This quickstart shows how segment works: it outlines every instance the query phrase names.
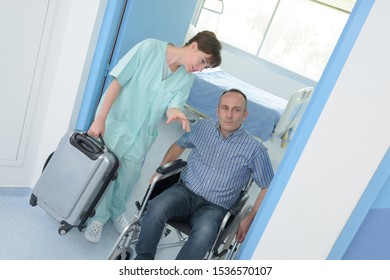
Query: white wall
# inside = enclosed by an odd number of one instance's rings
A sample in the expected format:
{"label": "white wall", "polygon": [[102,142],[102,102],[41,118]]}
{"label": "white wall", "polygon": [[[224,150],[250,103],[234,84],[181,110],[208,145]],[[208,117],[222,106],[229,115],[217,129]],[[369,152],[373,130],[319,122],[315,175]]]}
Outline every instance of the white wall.
{"label": "white wall", "polygon": [[300,158],[265,231],[253,255],[253,259],[326,259],[334,244],[390,145],[389,117],[390,91],[388,66],[390,62],[388,51],[390,47],[389,29],[390,23],[390,2],[383,0],[376,0],[327,103]]}
{"label": "white wall", "polygon": [[[28,133],[29,123],[32,114],[28,114],[31,104],[30,100],[34,99],[31,89],[31,85],[34,78],[35,71],[40,50],[41,41],[45,23],[45,18],[49,5],[49,0],[24,1],[18,0],[4,0],[0,2],[0,18],[9,23],[0,25],[0,35],[2,39],[0,46],[0,54],[7,54],[1,56],[0,73],[1,84],[0,99],[0,137],[1,141],[0,150],[0,164],[19,164],[26,144],[24,135]],[[29,48],[24,47],[28,44]]]}
{"label": "white wall", "polygon": [[[247,56],[238,54],[232,47],[227,46],[223,46],[221,54],[222,58],[221,68],[230,74],[246,82],[280,97],[289,100],[292,94],[296,91],[304,87],[311,86],[315,86],[316,82],[304,79],[306,81],[299,81],[293,77],[276,72],[264,63],[250,59]],[[189,27],[184,43],[194,36],[200,31],[192,23]],[[194,22],[201,7],[202,1],[198,1],[198,5],[195,9],[192,22]]]}
{"label": "white wall", "polygon": [[[33,186],[40,175],[44,161],[47,157],[56,147],[60,139],[68,129],[73,128],[87,78],[105,6],[107,1],[91,0],[78,1],[74,0],[65,1],[57,0],[50,0],[47,14],[38,58],[31,89],[33,98],[30,102],[28,115],[32,116],[27,129],[25,154],[21,156],[22,160],[15,164],[0,163],[0,186]],[[10,24],[3,16],[0,20],[1,25]],[[23,1],[29,2],[29,0],[19,0],[23,5]],[[20,49],[15,49],[15,52],[20,52]],[[2,56],[11,54],[0,54]],[[24,24],[22,20],[19,24]]]}
{"label": "white wall", "polygon": [[221,68],[233,75],[255,86],[271,93],[287,100],[289,100],[291,95],[296,91],[302,88],[310,85],[299,82],[294,79],[285,76],[279,73],[276,73],[265,66],[242,57],[236,55],[228,50],[223,49],[222,52],[223,62],[222,60]]}
{"label": "white wall", "polygon": [[[47,107],[42,126],[42,132],[39,144],[37,163],[35,170],[32,175],[32,182],[36,181],[41,173],[42,165],[50,151],[54,151],[60,139],[68,129],[73,129],[76,121],[84,90],[88,77],[89,69],[92,62],[93,52],[95,48],[102,19],[103,18],[106,1],[93,0],[83,1],[72,0],[66,2],[69,6],[69,10],[66,22],[61,32],[53,32],[53,37],[49,39],[52,43],[59,41],[63,42],[59,46],[59,52],[51,59],[56,60],[57,66],[49,72],[54,73],[50,92],[49,103]],[[56,10],[59,15],[63,12],[60,7]],[[59,1],[59,6],[64,5],[64,1]]]}

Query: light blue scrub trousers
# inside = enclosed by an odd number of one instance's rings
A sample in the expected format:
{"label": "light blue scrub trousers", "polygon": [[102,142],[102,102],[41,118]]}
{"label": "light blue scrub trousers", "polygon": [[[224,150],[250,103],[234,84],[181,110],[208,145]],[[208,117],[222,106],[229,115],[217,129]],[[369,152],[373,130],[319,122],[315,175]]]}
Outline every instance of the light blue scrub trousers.
{"label": "light blue scrub trousers", "polygon": [[104,224],[111,218],[113,220],[117,219],[119,216],[126,212],[126,206],[130,195],[134,187],[138,181],[141,175],[142,163],[137,163],[127,159],[121,157],[120,161],[120,165],[118,171],[118,176],[115,181],[112,182],[101,199],[96,209],[95,216],[91,219],[99,221]]}
{"label": "light blue scrub trousers", "polygon": [[227,210],[217,205],[211,203],[189,190],[181,183],[177,183],[166,190],[161,194],[148,202],[147,209],[141,222],[141,230],[138,242],[136,246],[136,251],[137,255],[135,259],[153,259],[166,222],[171,219],[182,221],[188,221],[192,229],[189,238],[180,251],[176,258],[178,260],[202,260],[211,247],[218,233],[219,228],[222,221],[227,212]]}

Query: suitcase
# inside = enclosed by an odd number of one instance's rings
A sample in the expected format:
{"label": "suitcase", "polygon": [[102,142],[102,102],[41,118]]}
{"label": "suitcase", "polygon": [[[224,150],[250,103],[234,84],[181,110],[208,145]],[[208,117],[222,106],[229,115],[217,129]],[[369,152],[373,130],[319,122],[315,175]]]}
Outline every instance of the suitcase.
{"label": "suitcase", "polygon": [[71,229],[76,226],[82,232],[88,219],[94,215],[96,206],[111,181],[116,179],[119,160],[115,154],[106,147],[102,138],[99,140],[93,138],[82,132],[72,131],[65,134],[59,143],[57,148],[47,159],[41,175],[33,189],[30,200],[30,205],[34,206],[38,205],[59,222],[62,223],[57,232],[62,235],[67,233]]}

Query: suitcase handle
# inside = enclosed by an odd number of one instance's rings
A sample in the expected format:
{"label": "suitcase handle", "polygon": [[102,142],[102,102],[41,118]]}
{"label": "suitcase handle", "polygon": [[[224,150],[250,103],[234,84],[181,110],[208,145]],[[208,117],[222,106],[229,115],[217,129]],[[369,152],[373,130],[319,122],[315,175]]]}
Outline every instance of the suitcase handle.
{"label": "suitcase handle", "polygon": [[76,147],[85,154],[92,159],[96,159],[96,156],[100,155],[105,149],[105,144],[103,139],[102,136],[98,136],[100,141],[98,141],[91,137],[86,133],[75,133],[72,137],[74,141],[71,141],[75,147]]}

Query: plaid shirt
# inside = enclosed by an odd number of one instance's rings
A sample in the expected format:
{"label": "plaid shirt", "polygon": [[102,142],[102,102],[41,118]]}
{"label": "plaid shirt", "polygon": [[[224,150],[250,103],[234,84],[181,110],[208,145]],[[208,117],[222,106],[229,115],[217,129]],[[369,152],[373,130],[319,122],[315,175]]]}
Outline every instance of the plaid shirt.
{"label": "plaid shirt", "polygon": [[273,177],[273,171],[268,154],[268,150],[248,132],[241,127],[226,138],[221,134],[218,121],[204,120],[199,120],[192,128],[191,132],[184,134],[176,143],[179,147],[192,149],[188,159],[188,164],[181,174],[181,178],[184,184],[193,192],[209,201],[226,209],[230,209],[253,173],[253,178],[257,185],[262,188],[267,188],[270,184]]}

